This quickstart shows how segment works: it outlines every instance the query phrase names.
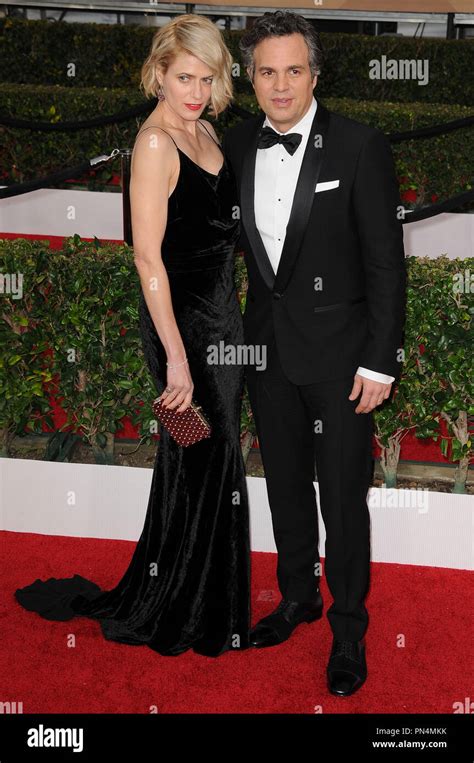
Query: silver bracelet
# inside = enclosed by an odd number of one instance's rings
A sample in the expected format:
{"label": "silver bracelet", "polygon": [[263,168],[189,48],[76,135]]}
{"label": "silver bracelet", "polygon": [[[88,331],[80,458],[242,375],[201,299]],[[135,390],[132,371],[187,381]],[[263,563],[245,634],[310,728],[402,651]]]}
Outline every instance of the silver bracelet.
{"label": "silver bracelet", "polygon": [[167,364],[168,368],[173,369],[179,366],[183,365],[188,362],[187,358],[186,357],[185,359],[182,363],[171,365],[167,362]]}

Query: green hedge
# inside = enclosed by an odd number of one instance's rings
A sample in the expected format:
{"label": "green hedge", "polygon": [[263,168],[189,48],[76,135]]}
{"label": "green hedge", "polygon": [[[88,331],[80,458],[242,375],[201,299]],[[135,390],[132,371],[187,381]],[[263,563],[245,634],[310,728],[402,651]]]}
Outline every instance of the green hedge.
{"label": "green hedge", "polygon": [[[0,441],[7,456],[10,437],[30,431],[42,432],[41,421],[50,422],[48,396],[54,391],[71,417],[68,423],[94,446],[97,460],[113,462],[114,433],[121,427],[120,420],[127,414],[148,440],[156,424],[150,406],[157,393],[143,356],[139,333],[138,310],[139,282],[131,247],[84,242],[76,235],[65,242],[62,250],[49,250],[44,241],[0,240],[0,275],[23,274],[21,298],[14,298],[14,288],[3,288],[0,324]],[[474,415],[474,356],[466,350],[472,345],[474,302],[474,257],[452,261],[443,256],[434,260],[408,258],[408,292],[404,350],[405,358],[401,379],[394,396],[375,412],[375,433],[382,448],[382,460],[388,485],[395,483],[397,444],[405,432],[415,427],[420,437],[430,437],[438,433],[440,417],[448,423],[448,437],[442,438],[442,451],[459,464],[454,488],[463,492],[473,443],[467,429],[468,416]],[[243,257],[236,257],[235,281],[242,310],[246,307],[247,275]],[[241,437],[255,432],[246,387],[241,422]]]}
{"label": "green hedge", "polygon": [[[357,100],[464,104],[474,106],[474,40],[448,40],[395,37],[381,37],[336,33],[322,33],[321,38],[326,57],[320,83],[321,97],[351,97]],[[69,87],[105,86],[117,88],[138,86],[141,65],[149,51],[151,40],[156,28],[130,25],[108,25],[19,20],[6,17],[0,20],[0,81],[24,84],[51,84]],[[429,63],[429,84],[420,87],[415,80],[373,80],[369,78],[369,62],[373,59],[380,59],[382,55],[398,59],[427,59]],[[238,43],[242,31],[224,33],[235,62],[240,62]],[[237,92],[252,92],[244,70],[235,82]],[[75,76],[68,76],[67,66],[72,63],[76,65]]]}
{"label": "green hedge", "polygon": [[[132,147],[141,120],[133,119],[118,125],[106,126],[98,129],[64,133],[41,133],[20,129],[0,128],[0,154],[4,185],[40,177],[58,169],[73,166],[82,159],[109,152],[115,147]],[[474,174],[474,128],[464,128],[441,136],[393,145],[401,191],[416,190],[421,205],[432,203],[434,195],[441,200],[470,189]],[[139,92],[125,89],[111,90],[104,88],[68,88],[56,86],[2,84],[0,88],[0,113],[32,120],[54,122],[85,119],[98,114],[114,114],[144,101]],[[325,98],[324,103],[332,110],[379,128],[388,133],[442,123],[468,115],[470,110],[465,106],[430,104],[394,104]],[[99,188],[110,178],[112,170],[119,171],[119,161],[96,172],[95,177],[87,182],[87,187],[92,190]],[[241,106],[257,114],[258,107],[254,96],[239,95],[236,100]],[[238,119],[226,112],[214,123],[219,134]],[[465,209],[474,207],[472,203]]]}
{"label": "green hedge", "polygon": [[[110,152],[112,148],[132,146],[140,121],[131,120],[117,125],[110,125],[95,129],[81,130],[74,132],[50,133],[0,127],[0,167],[3,172],[3,184],[10,184],[41,177],[57,170],[76,165],[83,160]],[[112,114],[129,109],[133,105],[144,101],[141,95],[129,90],[112,90],[105,88],[83,88],[73,89],[56,86],[42,86],[1,84],[0,89],[0,113],[38,122],[78,121],[103,114]],[[99,182],[89,180],[88,187],[91,191],[101,187],[112,171],[109,166],[96,172]],[[114,168],[120,172],[120,163],[115,163]],[[70,187],[65,182],[60,187]]]}
{"label": "green hedge", "polygon": [[[133,249],[126,245],[102,245],[100,241],[86,242],[76,235],[66,240],[61,250],[50,250],[47,242],[20,239],[10,240],[0,239],[0,290],[2,301],[0,322],[0,455],[7,456],[12,436],[25,434],[25,430],[41,434],[43,422],[54,427],[48,396],[55,395],[68,414],[68,420],[63,429],[79,432],[94,449],[97,461],[113,463],[114,433],[121,428],[120,420],[127,415],[148,442],[156,431],[156,423],[150,406],[157,393],[141,349],[138,306],[140,282],[133,258]],[[236,257],[236,285],[244,305],[246,289],[246,270],[242,257]],[[254,430],[246,392],[241,417],[243,433]]]}

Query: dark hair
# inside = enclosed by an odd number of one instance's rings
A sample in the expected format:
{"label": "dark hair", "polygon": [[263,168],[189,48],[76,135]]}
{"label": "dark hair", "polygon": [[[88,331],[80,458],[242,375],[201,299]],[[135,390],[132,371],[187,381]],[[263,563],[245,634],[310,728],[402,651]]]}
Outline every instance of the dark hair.
{"label": "dark hair", "polygon": [[254,74],[254,50],[257,44],[269,37],[290,35],[294,33],[300,33],[304,38],[307,44],[309,52],[309,63],[312,76],[320,73],[323,55],[319,34],[311,23],[302,16],[289,11],[279,11],[273,12],[265,12],[262,17],[257,18],[251,28],[245,32],[240,41],[239,46],[242,56],[244,67],[250,70],[250,79],[253,80]]}

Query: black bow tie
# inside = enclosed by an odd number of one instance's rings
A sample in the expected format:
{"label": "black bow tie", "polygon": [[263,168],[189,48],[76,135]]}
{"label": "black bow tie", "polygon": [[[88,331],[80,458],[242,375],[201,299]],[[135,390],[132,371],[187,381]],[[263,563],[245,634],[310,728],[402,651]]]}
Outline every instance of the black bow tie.
{"label": "black bow tie", "polygon": [[293,155],[302,140],[302,135],[298,133],[280,134],[278,133],[270,127],[267,126],[262,128],[260,132],[257,146],[260,148],[268,148],[278,143],[283,144],[285,148],[290,155]]}

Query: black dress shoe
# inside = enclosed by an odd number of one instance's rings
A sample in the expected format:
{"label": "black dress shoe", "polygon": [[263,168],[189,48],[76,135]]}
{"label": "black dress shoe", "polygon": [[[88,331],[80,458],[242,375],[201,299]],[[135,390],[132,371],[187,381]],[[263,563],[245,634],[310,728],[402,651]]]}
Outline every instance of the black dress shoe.
{"label": "black dress shoe", "polygon": [[337,640],[333,637],[333,644],[327,668],[327,675],[329,692],[337,696],[349,696],[359,689],[365,681],[367,676],[367,668],[365,654],[365,645],[362,640],[358,641]]}
{"label": "black dress shoe", "polygon": [[310,602],[296,602],[283,599],[274,611],[269,615],[260,620],[250,632],[250,644],[256,647],[266,647],[276,645],[288,639],[295,628],[302,622],[308,623],[321,618],[323,609],[323,600],[318,590],[317,598]]}

